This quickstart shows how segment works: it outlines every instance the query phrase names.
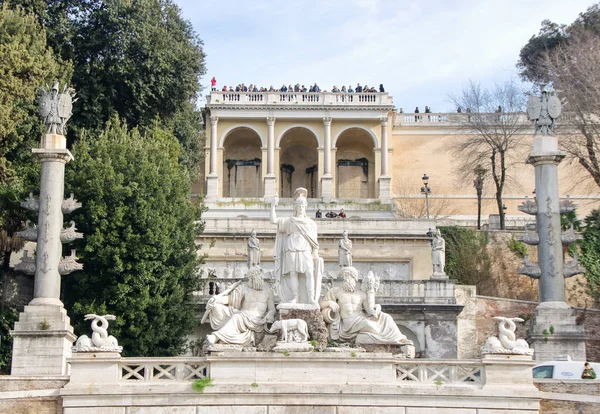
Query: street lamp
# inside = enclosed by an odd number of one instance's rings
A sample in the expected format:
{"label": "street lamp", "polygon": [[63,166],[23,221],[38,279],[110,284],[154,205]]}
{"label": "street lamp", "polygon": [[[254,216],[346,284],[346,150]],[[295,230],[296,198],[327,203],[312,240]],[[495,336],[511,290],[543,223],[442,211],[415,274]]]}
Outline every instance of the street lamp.
{"label": "street lamp", "polygon": [[429,212],[429,203],[428,199],[430,192],[431,194],[431,189],[428,184],[429,177],[425,173],[422,178],[424,185],[421,189],[421,194],[424,194],[426,199],[426,209],[427,219],[431,218],[430,217]]}

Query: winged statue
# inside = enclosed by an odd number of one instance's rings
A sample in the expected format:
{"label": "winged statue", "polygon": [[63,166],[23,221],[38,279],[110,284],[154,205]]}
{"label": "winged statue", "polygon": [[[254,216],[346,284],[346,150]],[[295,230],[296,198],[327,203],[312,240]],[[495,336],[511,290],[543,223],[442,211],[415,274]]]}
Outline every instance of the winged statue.
{"label": "winged statue", "polygon": [[530,93],[527,105],[527,114],[530,120],[534,122],[535,133],[540,133],[543,135],[554,135],[556,120],[561,115],[561,102],[552,86],[547,85],[542,91],[541,98]]}
{"label": "winged statue", "polygon": [[77,100],[75,90],[64,85],[62,92],[59,92],[59,83],[55,81],[51,88],[48,86],[39,88],[39,114],[42,118],[47,128],[47,134],[57,134],[64,135],[66,131],[66,123],[72,114],[73,103]]}

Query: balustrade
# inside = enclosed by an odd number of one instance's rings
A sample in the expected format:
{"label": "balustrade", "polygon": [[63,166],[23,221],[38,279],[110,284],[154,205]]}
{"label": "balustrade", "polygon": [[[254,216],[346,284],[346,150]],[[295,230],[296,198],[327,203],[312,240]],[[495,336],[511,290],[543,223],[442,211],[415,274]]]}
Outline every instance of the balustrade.
{"label": "balustrade", "polygon": [[406,360],[395,364],[396,375],[397,381],[403,381],[403,385],[411,385],[411,382],[415,385],[429,384],[434,385],[458,385],[481,388],[485,383],[485,368],[480,361],[448,360],[435,360],[431,361],[417,360]]}
{"label": "balustrade", "polygon": [[318,92],[316,93],[306,92],[226,92],[213,91],[208,98],[208,103],[213,105],[217,104],[240,105],[257,104],[255,105],[280,104],[315,105],[340,105],[344,106],[363,105],[382,105],[389,106],[393,105],[392,98],[386,93],[348,93]]}
{"label": "balustrade", "polygon": [[144,382],[163,381],[191,381],[209,377],[209,364],[205,358],[122,358],[119,362],[119,375],[118,380],[127,382],[136,381]]}
{"label": "balustrade", "polygon": [[[451,304],[455,303],[454,288],[454,283],[449,281],[429,280],[381,280],[379,288],[376,294],[376,302],[384,304],[423,303],[444,303]],[[245,278],[210,278],[205,280],[204,286],[202,291],[196,292],[195,296],[203,303],[207,301],[210,297],[224,291],[237,282]],[[324,278],[323,283],[323,293],[332,285],[333,279]],[[265,280],[272,285],[275,294],[276,289],[275,284],[272,279],[265,278]]]}

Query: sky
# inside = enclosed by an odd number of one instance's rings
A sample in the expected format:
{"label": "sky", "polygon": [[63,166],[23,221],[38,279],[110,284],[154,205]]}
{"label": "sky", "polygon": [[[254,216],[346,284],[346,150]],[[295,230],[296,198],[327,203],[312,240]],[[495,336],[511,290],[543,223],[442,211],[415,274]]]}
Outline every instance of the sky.
{"label": "sky", "polygon": [[[324,90],[356,84],[375,86],[383,85],[393,98],[395,107],[411,113],[417,105],[422,112],[427,104],[435,112],[455,111],[447,96],[459,93],[470,79],[487,87],[519,76],[516,67],[520,50],[540,28],[542,19],[568,24],[595,2],[590,0],[434,0],[426,1],[378,0],[175,0],[204,43],[207,72],[202,81],[205,96],[210,90],[210,79],[215,75],[219,91],[226,84],[234,87],[241,82],[267,87],[300,83],[308,86],[316,82]],[[202,98],[198,105],[205,105]]]}

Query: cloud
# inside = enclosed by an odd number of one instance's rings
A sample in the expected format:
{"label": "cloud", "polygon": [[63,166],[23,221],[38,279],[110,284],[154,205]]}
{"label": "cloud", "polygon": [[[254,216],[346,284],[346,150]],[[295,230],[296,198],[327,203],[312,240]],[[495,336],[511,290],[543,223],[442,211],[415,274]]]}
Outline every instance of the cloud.
{"label": "cloud", "polygon": [[446,101],[446,95],[457,92],[470,78],[485,85],[517,75],[515,67],[520,49],[539,29],[541,21],[547,18],[560,23],[570,23],[594,2],[587,0],[553,0],[524,2],[520,0],[416,2],[389,0],[308,0],[284,1],[263,0],[243,1],[211,0],[202,2],[202,8],[194,0],[177,0],[178,4],[204,42],[207,55],[208,77],[203,81],[207,85],[211,76],[216,76],[219,84],[235,85],[242,82],[263,86],[300,83],[308,85],[317,82],[324,89],[359,82],[377,86],[381,82],[393,96],[397,107],[431,106],[436,110],[453,110]]}

